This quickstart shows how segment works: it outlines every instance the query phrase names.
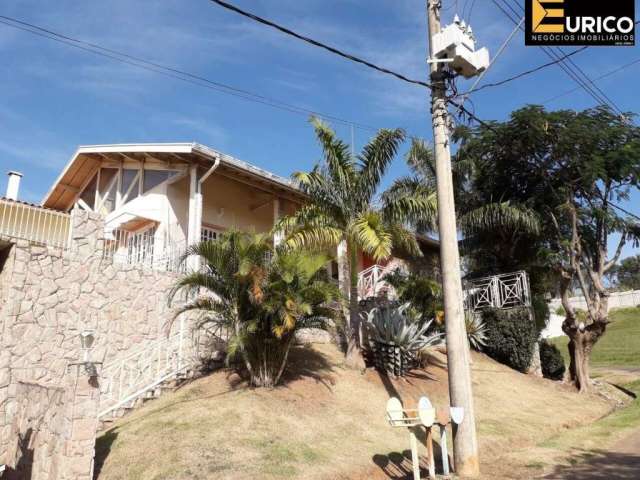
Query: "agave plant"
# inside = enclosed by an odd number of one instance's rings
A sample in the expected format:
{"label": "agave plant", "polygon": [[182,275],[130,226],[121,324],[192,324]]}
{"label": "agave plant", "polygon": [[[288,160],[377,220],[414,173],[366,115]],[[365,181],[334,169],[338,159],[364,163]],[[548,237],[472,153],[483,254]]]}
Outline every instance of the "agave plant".
{"label": "agave plant", "polygon": [[415,352],[423,348],[440,343],[442,334],[428,334],[432,321],[422,321],[421,316],[413,313],[410,308],[410,303],[406,303],[398,307],[380,308],[373,308],[366,316],[366,329],[370,339],[374,341],[395,345],[405,352]]}
{"label": "agave plant", "polygon": [[465,312],[465,320],[467,336],[470,347],[478,351],[482,349],[482,347],[486,346],[487,336],[487,327],[481,318],[468,312]]}

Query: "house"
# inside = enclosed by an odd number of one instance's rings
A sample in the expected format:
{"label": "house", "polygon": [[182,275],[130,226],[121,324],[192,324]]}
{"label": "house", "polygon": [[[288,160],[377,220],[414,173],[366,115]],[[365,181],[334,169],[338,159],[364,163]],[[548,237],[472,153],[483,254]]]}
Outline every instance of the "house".
{"label": "house", "polygon": [[268,232],[279,218],[292,212],[302,204],[304,196],[291,181],[194,142],[170,144],[142,144],[87,146],[78,149],[42,202],[44,207],[67,212],[76,207],[104,215],[107,238],[111,239],[110,250],[116,260],[149,265],[158,268],[176,268],[175,262],[186,246],[201,240],[215,239],[219,233],[232,227],[247,231]]}
{"label": "house", "polygon": [[[280,217],[291,214],[306,201],[305,196],[292,181],[197,143],[174,143],[170,144],[130,144],[83,146],[78,149],[42,201],[44,208],[66,212],[79,208],[102,215],[105,220],[105,231],[109,240],[106,253],[117,262],[147,265],[157,269],[175,270],[179,268],[178,261],[186,246],[201,240],[215,239],[219,233],[231,228],[260,233],[269,232]],[[402,264],[395,259],[379,265],[365,254],[359,254],[358,261],[361,297],[377,293],[376,285],[385,272]],[[427,256],[437,255],[438,242],[419,235],[420,244]],[[337,278],[337,266],[333,263],[328,267],[333,278]]]}
{"label": "house", "polygon": [[[39,206],[17,200],[21,174],[10,172],[6,198],[0,198],[0,463],[13,470],[25,459],[31,458],[38,478],[91,480],[94,442],[98,419],[105,422],[161,388],[162,383],[182,376],[197,363],[199,339],[183,314],[178,322],[167,304],[167,295],[185,267],[179,261],[188,244],[215,238],[228,228],[270,233],[275,222],[299,208],[308,199],[293,182],[204,146],[193,143],[80,146]],[[358,261],[360,299],[387,291],[383,277],[385,272],[409,264],[399,255],[380,265],[360,253]],[[437,259],[437,242],[419,237],[425,256],[415,268],[423,269]],[[26,452],[21,438],[34,434]],[[187,268],[198,268],[197,260],[189,258]],[[329,273],[337,278],[337,267],[328,265]],[[47,426],[33,434],[33,423]],[[99,383],[92,380],[94,373],[99,376]]]}

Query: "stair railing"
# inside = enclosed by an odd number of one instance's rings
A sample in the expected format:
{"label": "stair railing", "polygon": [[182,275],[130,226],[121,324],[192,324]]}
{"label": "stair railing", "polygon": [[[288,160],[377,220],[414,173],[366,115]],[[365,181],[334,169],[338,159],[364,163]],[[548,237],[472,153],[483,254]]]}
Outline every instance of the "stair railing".
{"label": "stair railing", "polygon": [[104,365],[101,374],[101,395],[98,419],[121,408],[166,381],[177,376],[189,368],[191,364],[185,357],[184,353],[185,347],[185,338],[180,332],[170,337],[155,341],[144,347],[120,359]]}

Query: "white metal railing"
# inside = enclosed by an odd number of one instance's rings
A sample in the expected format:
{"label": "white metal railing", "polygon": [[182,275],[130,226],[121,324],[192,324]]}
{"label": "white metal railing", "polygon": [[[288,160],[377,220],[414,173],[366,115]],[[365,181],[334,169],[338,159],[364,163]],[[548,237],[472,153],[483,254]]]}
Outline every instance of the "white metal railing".
{"label": "white metal railing", "polygon": [[384,266],[376,264],[362,271],[358,275],[358,295],[359,299],[364,299],[377,296],[384,293],[390,298],[395,298],[396,294],[395,290],[388,282],[384,281],[384,276],[391,273],[399,267],[398,265],[392,265]]}
{"label": "white metal railing", "polygon": [[184,242],[176,243],[172,242],[167,239],[156,239],[156,228],[151,228],[140,232],[133,232],[125,230],[117,229],[107,233],[103,253],[103,258],[118,264],[139,265],[156,270],[185,273],[186,265],[180,262],[182,256],[186,248]]}
{"label": "white metal railing", "polygon": [[144,347],[122,358],[103,366],[101,374],[101,396],[98,418],[102,417],[136,399],[146,392],[186,370],[191,366],[186,350],[188,341],[181,332],[170,337],[155,341]]}
{"label": "white metal railing", "polygon": [[11,238],[27,240],[39,244],[63,248],[69,247],[71,228],[71,218],[69,214],[6,199],[0,199],[0,234]]}
{"label": "white metal railing", "polygon": [[465,309],[473,312],[481,310],[485,308],[510,308],[522,306],[531,306],[531,301],[528,277],[525,271],[519,271],[511,273],[497,275],[470,280],[465,283],[464,295]]}

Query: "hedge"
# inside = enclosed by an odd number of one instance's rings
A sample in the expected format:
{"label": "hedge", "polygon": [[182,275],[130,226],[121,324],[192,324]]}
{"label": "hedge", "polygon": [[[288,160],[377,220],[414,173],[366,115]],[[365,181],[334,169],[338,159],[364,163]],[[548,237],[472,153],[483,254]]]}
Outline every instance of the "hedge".
{"label": "hedge", "polygon": [[526,307],[505,310],[501,309],[490,309],[483,311],[483,318],[487,331],[487,345],[483,350],[491,357],[497,361],[524,373],[530,365],[538,337],[538,333],[535,323],[531,317],[530,310]]}

